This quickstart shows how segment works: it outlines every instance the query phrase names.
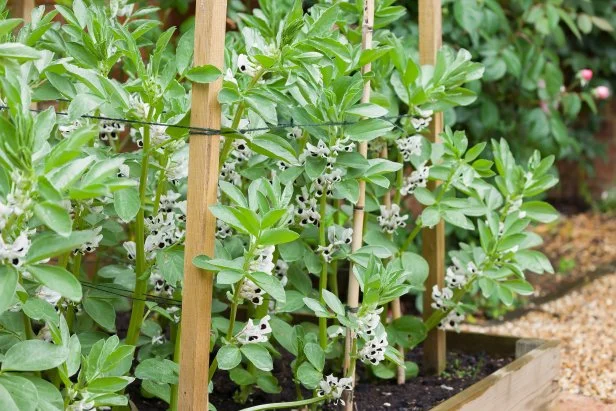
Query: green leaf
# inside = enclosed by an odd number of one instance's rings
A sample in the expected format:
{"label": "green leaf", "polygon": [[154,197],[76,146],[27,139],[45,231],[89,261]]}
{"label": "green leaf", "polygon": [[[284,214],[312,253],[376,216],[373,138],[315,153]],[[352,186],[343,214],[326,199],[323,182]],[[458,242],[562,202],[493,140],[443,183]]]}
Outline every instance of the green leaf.
{"label": "green leaf", "polygon": [[158,267],[165,281],[174,287],[180,282],[182,281],[184,272],[184,250],[177,247],[170,247],[157,251],[156,262]]}
{"label": "green leaf", "polygon": [[123,390],[126,386],[134,381],[134,378],[130,377],[122,376],[110,376],[106,377],[100,377],[93,380],[89,382],[87,387],[89,392],[100,393],[111,393]]}
{"label": "green leaf", "polygon": [[241,362],[242,356],[240,350],[237,346],[233,345],[225,345],[220,348],[216,356],[218,363],[219,368],[223,370],[229,370],[233,369],[238,366]]}
{"label": "green leaf", "polygon": [[25,263],[30,264],[68,252],[73,251],[85,243],[92,240],[97,234],[93,231],[89,230],[87,231],[74,231],[67,237],[62,236],[54,233],[43,233],[35,237],[30,248]]}
{"label": "green leaf", "polygon": [[526,216],[531,219],[537,221],[544,223],[551,223],[559,218],[559,214],[557,210],[552,206],[546,202],[538,201],[531,201],[523,204],[520,208],[520,210],[526,212]]}
{"label": "green leaf", "polygon": [[13,345],[6,353],[2,363],[2,371],[41,371],[54,368],[65,362],[68,356],[68,349],[65,347],[49,343],[39,340],[26,340]]}
{"label": "green leaf", "polygon": [[114,208],[117,214],[123,221],[127,223],[133,220],[140,210],[140,201],[138,189],[131,187],[114,192]]}
{"label": "green leaf", "polygon": [[325,364],[325,353],[323,349],[319,345],[315,343],[309,343],[304,346],[304,352],[309,362],[314,366],[316,370],[323,371]]}
{"label": "green leaf", "polygon": [[38,60],[41,56],[40,52],[33,48],[27,46],[20,43],[2,43],[0,46],[0,58],[7,58],[14,59],[19,61],[32,60]]}
{"label": "green leaf", "polygon": [[262,272],[255,272],[248,274],[248,277],[256,284],[264,290],[268,294],[277,301],[283,305],[286,301],[286,295],[283,287],[279,280],[275,277]]}
{"label": "green leaf", "polygon": [[42,299],[29,297],[25,303],[22,307],[23,312],[30,318],[36,320],[40,321],[47,322],[57,325],[59,321],[58,313],[57,313],[52,305]]}
{"label": "green leaf", "polygon": [[82,301],[82,291],[81,284],[75,276],[63,267],[42,264],[28,266],[28,271],[41,283],[53,290],[59,293],[64,297],[76,302]]}
{"label": "green leaf", "polygon": [[390,122],[380,119],[365,119],[357,122],[346,127],[345,134],[355,141],[369,141],[379,137],[383,136],[392,130],[393,126]]}
{"label": "green leaf", "polygon": [[336,314],[341,316],[345,316],[346,312],[344,306],[336,295],[329,291],[325,289],[322,290],[323,297],[328,307]]}
{"label": "green leaf", "polygon": [[204,65],[200,66],[194,67],[188,70],[186,77],[190,80],[194,82],[203,84],[210,83],[218,79],[223,73],[216,67],[212,65]]}
{"label": "green leaf", "polygon": [[[24,377],[15,375],[4,374],[0,376],[0,386],[3,390],[0,390],[0,408],[4,411],[12,408],[13,404],[9,403],[8,398],[3,398],[3,393],[8,393],[17,410],[36,410],[39,401],[38,392],[34,384]],[[2,404],[6,401],[9,404]]]}
{"label": "green leaf", "polygon": [[304,386],[309,389],[316,389],[323,378],[322,373],[317,370],[308,362],[303,362],[299,367],[297,371],[297,377]]}
{"label": "green leaf", "polygon": [[0,22],[0,35],[4,36],[5,35],[10,34],[13,30],[13,29],[23,22],[23,19],[19,18],[9,18],[1,21]]}
{"label": "green leaf", "polygon": [[419,187],[415,189],[414,194],[415,198],[422,204],[428,206],[433,205],[436,201],[434,196],[432,192],[426,188],[422,187]]}
{"label": "green leaf", "polygon": [[116,314],[113,305],[108,301],[91,297],[89,297],[83,300],[83,306],[85,311],[93,320],[104,328],[109,331],[115,331],[115,326]]}
{"label": "green leaf", "polygon": [[532,295],[534,291],[532,284],[525,280],[519,279],[511,280],[500,283],[502,287],[506,287],[510,290],[518,294],[523,295]]}
{"label": "green leaf", "polygon": [[25,376],[36,388],[38,396],[38,406],[37,410],[44,411],[64,411],[64,404],[62,395],[58,389],[51,383],[41,378],[30,376]]}
{"label": "green leaf", "polygon": [[266,156],[272,158],[285,161],[285,162],[293,165],[297,164],[296,154],[294,148],[289,143],[281,137],[271,134],[263,134],[253,138],[251,142],[249,143],[252,150],[258,153]]}
{"label": "green leaf", "polygon": [[63,237],[68,237],[72,231],[72,220],[67,210],[56,203],[49,201],[44,201],[44,202],[36,204],[34,208],[34,213],[36,217],[48,227]]}
{"label": "green leaf", "polygon": [[172,361],[165,359],[157,359],[151,358],[145,360],[138,365],[135,370],[135,376],[140,379],[145,380],[151,380],[159,383],[178,384],[179,369],[179,365]]}
{"label": "green leaf", "polygon": [[17,287],[19,276],[18,272],[12,267],[7,265],[8,266],[0,266],[0,315],[13,304],[13,298],[15,294]]}
{"label": "green leaf", "polygon": [[271,371],[273,368],[273,361],[271,356],[269,352],[263,345],[257,344],[246,344],[241,347],[241,351],[252,364],[257,368],[263,371]]}
{"label": "green leaf", "polygon": [[388,110],[383,107],[376,104],[370,103],[361,103],[350,108],[346,110],[346,113],[358,115],[369,118],[374,118],[381,117],[387,114]]}
{"label": "green leaf", "polygon": [[[237,367],[232,369],[229,374],[230,379],[237,384],[242,386],[254,384],[256,381],[255,377],[249,372],[241,367]],[[240,356],[241,358],[241,353]]]}
{"label": "green leaf", "polygon": [[299,238],[299,234],[289,229],[285,228],[274,228],[264,230],[259,238],[259,244],[264,246],[271,245],[275,245],[292,242]]}

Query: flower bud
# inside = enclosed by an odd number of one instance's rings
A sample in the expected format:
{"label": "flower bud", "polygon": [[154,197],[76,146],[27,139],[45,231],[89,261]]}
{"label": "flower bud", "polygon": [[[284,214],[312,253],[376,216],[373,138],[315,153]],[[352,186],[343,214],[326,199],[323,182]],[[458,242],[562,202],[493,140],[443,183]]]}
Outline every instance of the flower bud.
{"label": "flower bud", "polygon": [[600,100],[604,100],[610,97],[610,91],[608,87],[606,86],[598,86],[592,90],[592,93],[594,97]]}

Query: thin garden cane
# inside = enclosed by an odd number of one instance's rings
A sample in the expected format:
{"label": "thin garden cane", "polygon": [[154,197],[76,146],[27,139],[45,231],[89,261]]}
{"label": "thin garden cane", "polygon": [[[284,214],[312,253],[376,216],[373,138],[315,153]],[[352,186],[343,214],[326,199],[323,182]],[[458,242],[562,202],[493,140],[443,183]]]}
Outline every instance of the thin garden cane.
{"label": "thin garden cane", "polygon": [[[423,313],[425,319],[429,318],[434,310],[431,306],[431,292],[434,285],[442,288],[444,284],[445,268],[445,245],[444,222],[440,221],[434,228],[423,228],[423,255],[430,268],[429,275],[426,281],[423,299]],[[419,0],[419,38],[420,59],[422,64],[435,64],[437,53],[442,43],[442,36],[441,25],[442,21],[441,0]],[[434,329],[429,332],[424,344],[424,359],[427,370],[437,373],[441,372],[445,369],[446,361],[446,348],[445,331]],[[438,140],[438,135],[442,132],[443,126],[442,113],[434,113],[434,118],[430,128],[429,139],[434,142]],[[429,189],[433,190],[436,183],[430,182]]]}
{"label": "thin garden cane", "polygon": [[[357,251],[362,246],[363,240],[364,207],[365,205],[365,180],[359,180],[359,196],[353,212],[353,234],[351,247],[353,252]],[[362,27],[362,50],[366,50],[372,48],[372,41],[374,18],[374,0],[365,0]],[[354,386],[355,372],[355,366],[357,354],[357,345],[354,337],[349,328],[346,335],[344,363],[344,371],[346,375],[352,378]],[[349,272],[347,298],[347,303],[348,309],[352,312],[357,310],[359,303],[359,284],[353,273],[353,266],[351,265]],[[371,91],[371,81],[365,81],[361,101],[363,103],[369,103]],[[357,151],[365,158],[367,158],[367,142],[361,142],[357,144]],[[353,391],[351,391],[345,405],[345,410],[349,411],[353,410]],[[362,67],[362,75],[371,71],[371,64],[369,63]]]}
{"label": "thin garden cane", "polygon": [[[184,292],[181,323],[180,350],[180,368],[178,394],[178,410],[208,410],[208,381],[213,274],[195,267],[192,262],[194,257],[203,253],[212,256],[214,252],[216,219],[207,207],[217,202],[219,151],[219,138],[194,136],[190,141],[188,182],[187,227],[185,247]],[[226,16],[227,0],[198,0],[196,4],[194,53],[194,66],[210,64],[222,68],[224,61],[225,20],[219,16]],[[222,79],[210,84],[194,84],[192,92],[192,102],[191,125],[216,129],[220,127],[221,111],[217,98],[222,83]]]}

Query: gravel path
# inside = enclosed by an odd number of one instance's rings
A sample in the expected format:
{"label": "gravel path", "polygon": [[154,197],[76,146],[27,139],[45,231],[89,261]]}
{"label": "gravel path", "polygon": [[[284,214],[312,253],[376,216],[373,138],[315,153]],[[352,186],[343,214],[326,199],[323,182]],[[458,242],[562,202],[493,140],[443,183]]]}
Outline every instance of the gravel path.
{"label": "gravel path", "polygon": [[616,403],[616,272],[596,280],[560,298],[542,305],[539,310],[530,312],[522,317],[511,322],[495,325],[466,325],[465,330],[477,332],[561,340],[562,349],[560,385],[565,393],[576,394],[593,397],[609,403]]}

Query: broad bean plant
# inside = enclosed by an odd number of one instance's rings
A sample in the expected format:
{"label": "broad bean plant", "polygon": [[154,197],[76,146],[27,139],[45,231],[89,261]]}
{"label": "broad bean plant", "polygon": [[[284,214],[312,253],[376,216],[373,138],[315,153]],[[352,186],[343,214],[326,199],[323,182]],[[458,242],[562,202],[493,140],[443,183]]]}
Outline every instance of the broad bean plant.
{"label": "broad bean plant", "polygon": [[[436,143],[426,137],[435,113],[474,102],[475,94],[464,85],[481,77],[484,69],[464,50],[442,49],[434,66],[420,66],[388,27],[405,14],[392,0],[377,2],[373,49],[361,50],[362,3],[322,2],[304,10],[301,2],[263,0],[253,14],[236,14],[238,30],[227,33],[225,67],[193,66],[193,31],[177,35],[174,28],[157,33],[156,8],[139,8],[124,1],[74,0],[71,6],[37,7],[29,24],[11,18],[0,6],[0,99],[0,403],[8,410],[83,410],[125,406],[136,395],[159,397],[176,410],[186,214],[187,149],[191,138],[221,138],[218,204],[208,207],[217,219],[215,254],[196,257],[192,264],[215,273],[212,331],[210,379],[225,372],[237,386],[235,400],[243,404],[257,389],[274,395],[282,390],[272,369],[280,358],[290,365],[298,399],[278,407],[340,403],[354,385],[352,376],[359,363],[378,378],[392,379],[400,366],[412,378],[418,366],[404,359],[399,348],[414,348],[436,327],[457,329],[472,307],[460,302],[466,294],[496,295],[508,305],[516,294],[532,293],[523,271],[552,272],[548,259],[534,249],[542,240],[527,229],[531,223],[552,221],[557,214],[549,204],[533,199],[557,183],[550,170],[554,158],[533,154],[525,166],[516,163],[505,140],[492,140],[490,161],[485,156],[486,141],[471,147],[464,132],[447,129]],[[431,290],[434,314],[425,321],[410,315],[392,319],[389,304],[400,297],[421,295],[429,268],[415,240],[421,229],[442,222],[478,233],[480,241],[462,245],[450,254],[445,287]],[[213,134],[189,128],[191,84],[221,81],[222,131]],[[365,183],[365,226],[361,248],[352,252],[352,214],[361,194],[360,182]],[[362,291],[361,305],[354,310],[343,304],[348,276],[356,276]],[[370,103],[359,102],[366,81],[373,87]],[[367,159],[356,151],[357,142],[369,142]],[[345,339],[351,344],[349,363],[342,365]],[[424,211],[414,216],[408,201],[421,202]],[[211,399],[216,404],[216,386],[210,381]],[[372,70],[362,75],[361,66],[372,62]]]}

